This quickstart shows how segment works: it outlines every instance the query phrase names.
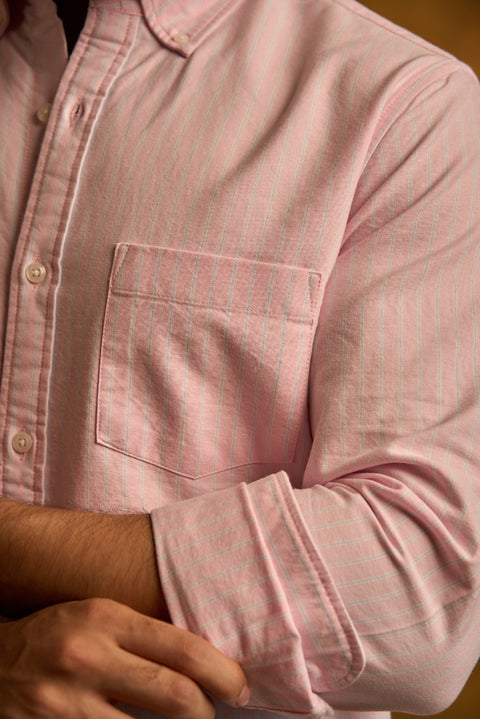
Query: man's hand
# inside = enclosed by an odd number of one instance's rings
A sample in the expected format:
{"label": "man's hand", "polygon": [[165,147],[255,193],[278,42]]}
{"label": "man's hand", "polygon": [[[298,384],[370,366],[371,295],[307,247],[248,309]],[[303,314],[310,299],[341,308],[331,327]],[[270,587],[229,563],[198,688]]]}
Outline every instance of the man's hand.
{"label": "man's hand", "polygon": [[243,705],[248,697],[245,677],[240,667],[200,637],[166,623],[147,617],[119,603],[106,599],[91,599],[52,606],[19,620],[0,625],[0,719],[120,719],[126,715],[114,707],[114,702],[119,701],[156,711],[174,719],[213,719],[215,709],[205,692],[233,706]]}

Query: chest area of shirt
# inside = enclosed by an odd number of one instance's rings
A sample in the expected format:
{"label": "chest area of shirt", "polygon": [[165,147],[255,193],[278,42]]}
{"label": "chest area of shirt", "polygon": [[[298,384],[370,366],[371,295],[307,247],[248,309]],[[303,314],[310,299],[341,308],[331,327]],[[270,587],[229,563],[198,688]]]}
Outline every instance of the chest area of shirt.
{"label": "chest area of shirt", "polygon": [[[91,12],[84,32],[55,93],[37,94],[36,105],[48,108],[45,118],[33,120],[38,133],[44,132],[39,163],[31,162],[22,175],[35,174],[29,202],[36,205],[34,221],[39,242],[47,233],[46,227],[69,225],[57,247],[67,263],[71,238],[77,254],[79,234],[106,257],[118,243],[132,243],[227,255],[317,269],[336,254],[346,220],[347,197],[340,212],[326,213],[333,190],[331,140],[322,129],[321,101],[288,78],[287,61],[278,69],[277,58],[264,57],[261,73],[259,58],[254,63],[245,51],[228,47],[222,32],[188,59],[162,48],[138,17],[105,15]],[[349,176],[336,178],[340,184],[351,184]],[[41,84],[43,77],[33,77],[31,82]]]}

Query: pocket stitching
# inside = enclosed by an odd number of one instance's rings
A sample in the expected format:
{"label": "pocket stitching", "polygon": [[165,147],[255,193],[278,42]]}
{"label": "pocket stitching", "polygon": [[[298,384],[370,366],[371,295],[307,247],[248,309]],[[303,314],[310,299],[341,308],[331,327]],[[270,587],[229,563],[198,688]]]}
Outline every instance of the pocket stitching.
{"label": "pocket stitching", "polygon": [[[122,256],[114,259],[116,267],[111,279],[109,296],[106,305],[100,357],[100,373],[97,396],[98,409],[96,426],[97,442],[101,445],[135,459],[171,472],[175,471],[170,464],[137,453],[109,440],[105,429],[102,425],[105,421],[105,408],[101,398],[100,388],[105,385],[105,374],[110,374],[106,362],[107,329],[105,321],[112,310],[112,296],[132,297],[147,299],[166,304],[218,311],[226,314],[230,312],[284,319],[295,324],[309,325],[309,329],[305,332],[306,342],[305,358],[301,361],[298,389],[299,398],[305,397],[308,381],[312,342],[316,312],[318,308],[321,288],[321,273],[301,267],[282,266],[294,270],[309,273],[306,289],[308,293],[308,312],[302,315],[285,313],[256,311],[251,306],[246,314],[244,307],[237,307],[234,303],[228,307],[197,301],[186,301],[153,293],[118,289],[114,285],[125,264],[129,248],[121,245]],[[182,475],[190,479],[206,477],[235,468],[263,464],[275,464],[275,458],[265,458],[237,462],[233,465],[218,466],[212,471],[200,471],[194,473],[182,470]],[[284,461],[293,461],[302,419],[300,413],[292,428],[291,447],[288,458]]]}
{"label": "pocket stitching", "polygon": [[[274,312],[251,309],[245,310],[245,308],[231,304],[226,308],[222,305],[218,305],[211,303],[205,303],[197,301],[173,300],[168,296],[159,295],[146,292],[125,290],[111,289],[111,294],[117,296],[121,296],[146,299],[167,304],[173,304],[177,306],[188,306],[196,308],[203,308],[209,310],[215,310],[226,314],[232,311],[255,316],[263,316],[280,319],[284,318],[292,322],[309,325],[313,324],[314,320],[314,304],[312,299],[311,284],[311,278],[309,278],[309,285],[308,289],[309,301],[309,318],[306,320],[304,315],[286,313]],[[320,273],[310,273],[315,275],[320,279]]]}

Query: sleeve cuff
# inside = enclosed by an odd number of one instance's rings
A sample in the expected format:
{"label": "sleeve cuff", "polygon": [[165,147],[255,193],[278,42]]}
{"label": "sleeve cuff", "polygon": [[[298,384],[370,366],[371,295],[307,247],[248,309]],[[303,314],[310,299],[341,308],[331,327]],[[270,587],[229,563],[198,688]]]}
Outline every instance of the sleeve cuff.
{"label": "sleeve cuff", "polygon": [[340,689],[352,683],[364,669],[364,657],[359,639],[326,567],[305,525],[286,474],[281,471],[249,485],[243,484],[152,511],[152,523],[162,586],[173,623],[200,635],[241,664],[248,677],[252,694],[250,706],[299,715],[324,715],[326,707],[319,694]]}

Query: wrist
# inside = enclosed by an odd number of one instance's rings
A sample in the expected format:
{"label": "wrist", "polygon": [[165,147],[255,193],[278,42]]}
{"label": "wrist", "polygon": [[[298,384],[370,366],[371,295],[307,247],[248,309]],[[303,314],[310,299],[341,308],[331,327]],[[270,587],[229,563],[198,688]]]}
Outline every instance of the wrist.
{"label": "wrist", "polygon": [[28,612],[53,603],[99,596],[110,598],[128,605],[141,612],[166,620],[168,615],[158,576],[149,515],[109,515],[31,506],[0,499],[0,582],[1,610],[8,614]]}

